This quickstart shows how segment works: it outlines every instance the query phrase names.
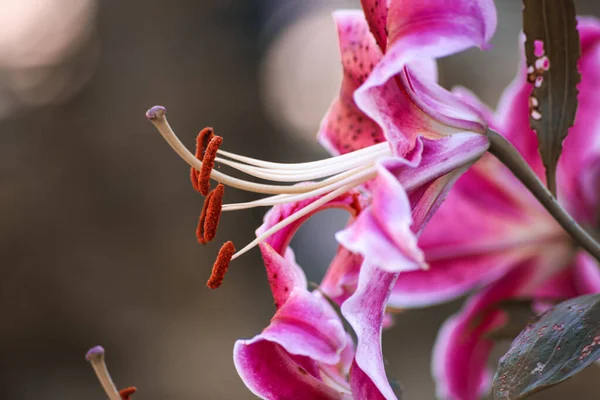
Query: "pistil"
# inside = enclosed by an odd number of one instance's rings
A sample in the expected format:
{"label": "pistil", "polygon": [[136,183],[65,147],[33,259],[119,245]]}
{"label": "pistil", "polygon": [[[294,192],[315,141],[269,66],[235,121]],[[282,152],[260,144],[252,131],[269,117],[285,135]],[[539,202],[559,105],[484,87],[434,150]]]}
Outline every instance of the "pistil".
{"label": "pistil", "polygon": [[105,353],[103,347],[97,346],[89,350],[86,355],[86,360],[90,362],[109,400],[122,400],[121,394],[119,393],[112,380],[108,371],[105,361]]}

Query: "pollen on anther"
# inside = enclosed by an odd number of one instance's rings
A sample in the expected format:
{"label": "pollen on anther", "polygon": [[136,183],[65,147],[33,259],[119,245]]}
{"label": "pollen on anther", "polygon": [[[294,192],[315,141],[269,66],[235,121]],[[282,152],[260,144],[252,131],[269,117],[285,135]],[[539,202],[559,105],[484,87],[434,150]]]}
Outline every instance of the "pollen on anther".
{"label": "pollen on anther", "polygon": [[213,240],[216,234],[217,229],[222,209],[224,190],[224,185],[220,184],[209,194],[211,198],[207,198],[208,205],[206,209],[206,213],[204,223],[204,238],[205,242],[209,242]]}
{"label": "pollen on anther", "polygon": [[122,400],[130,400],[131,396],[137,391],[137,388],[135,387],[128,387],[119,391],[119,395],[121,396]]}
{"label": "pollen on anther", "polygon": [[[196,150],[195,157],[201,160],[204,156],[205,150],[207,146],[210,141],[214,136],[214,130],[210,127],[206,127],[199,133],[196,139]],[[200,191],[198,184],[200,172],[191,166],[190,171],[190,177],[192,185],[195,190]]]}
{"label": "pollen on anther", "polygon": [[212,289],[217,289],[222,284],[230,262],[235,252],[235,248],[233,242],[227,241],[221,248],[218,255],[217,259],[214,264],[210,278],[207,282],[207,286]]}
{"label": "pollen on anther", "polygon": [[207,195],[210,189],[210,174],[214,167],[215,159],[218,150],[223,141],[222,137],[218,136],[214,136],[209,142],[206,148],[204,156],[202,160],[202,167],[199,174],[198,183],[198,187],[201,194]]}
{"label": "pollen on anther", "polygon": [[199,218],[197,227],[196,231],[196,235],[198,242],[202,244],[206,244],[208,242],[205,238],[205,222],[211,199],[214,194],[214,191],[211,191],[206,197],[204,201],[203,207]]}

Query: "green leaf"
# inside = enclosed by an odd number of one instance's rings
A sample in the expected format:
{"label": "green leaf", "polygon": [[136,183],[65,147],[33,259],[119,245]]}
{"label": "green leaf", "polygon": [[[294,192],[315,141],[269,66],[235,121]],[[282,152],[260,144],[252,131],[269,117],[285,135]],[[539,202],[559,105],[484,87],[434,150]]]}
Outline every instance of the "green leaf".
{"label": "green leaf", "polygon": [[501,358],[493,383],[494,398],[499,400],[508,399],[513,400],[522,399],[534,393],[564,381],[579,372],[600,357],[600,293],[580,297],[563,302],[531,324],[514,340],[509,351]]}
{"label": "green leaf", "polygon": [[577,85],[581,79],[577,67],[581,50],[576,18],[576,13],[573,0],[524,0],[523,29],[526,36],[525,51],[528,69],[528,80],[534,85],[529,104],[530,108],[530,124],[538,137],[540,154],[546,169],[547,185],[551,192],[556,196],[556,166],[562,150],[562,143],[574,121],[578,105],[577,96]]}

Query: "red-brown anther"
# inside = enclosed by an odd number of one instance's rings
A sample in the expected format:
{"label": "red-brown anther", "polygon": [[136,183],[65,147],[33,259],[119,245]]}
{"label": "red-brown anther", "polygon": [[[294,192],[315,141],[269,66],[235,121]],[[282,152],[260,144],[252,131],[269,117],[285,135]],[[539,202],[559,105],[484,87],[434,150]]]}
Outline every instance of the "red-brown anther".
{"label": "red-brown anther", "polygon": [[[196,150],[195,157],[201,160],[204,156],[205,150],[207,146],[210,141],[214,136],[214,130],[210,127],[205,127],[198,135],[196,141]],[[192,185],[194,189],[200,192],[199,186],[198,185],[200,173],[199,171],[192,167],[190,169],[190,177]]]}
{"label": "red-brown anther", "polygon": [[206,195],[209,193],[210,187],[210,175],[214,167],[214,161],[219,147],[222,143],[223,139],[219,136],[214,136],[209,142],[202,160],[202,166],[201,170],[199,174],[198,183],[198,187],[201,194]]}
{"label": "red-brown anther", "polygon": [[214,263],[211,276],[207,282],[207,286],[212,289],[217,289],[221,285],[223,281],[229,265],[231,259],[235,252],[235,248],[233,242],[227,241],[221,248],[218,255],[217,259]]}
{"label": "red-brown anther", "polygon": [[196,235],[198,242],[202,244],[206,244],[208,240],[205,240],[205,222],[208,210],[210,206],[210,201],[213,195],[214,195],[214,191],[211,191],[206,197],[204,201],[202,210],[199,219],[196,231]]}
{"label": "red-brown anther", "polygon": [[219,183],[215,189],[209,193],[210,198],[208,195],[206,201],[208,205],[206,209],[204,224],[204,235],[203,237],[205,242],[209,242],[213,240],[216,234],[217,229],[222,209],[224,190],[224,185]]}
{"label": "red-brown anther", "polygon": [[121,396],[122,400],[130,400],[130,398],[137,390],[137,388],[135,387],[128,387],[119,391],[119,395]]}

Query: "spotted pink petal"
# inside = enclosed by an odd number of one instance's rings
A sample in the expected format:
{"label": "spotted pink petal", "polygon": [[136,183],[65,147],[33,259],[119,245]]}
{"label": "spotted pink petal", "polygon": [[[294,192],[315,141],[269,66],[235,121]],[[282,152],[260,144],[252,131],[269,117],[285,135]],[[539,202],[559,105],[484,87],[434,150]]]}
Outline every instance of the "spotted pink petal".
{"label": "spotted pink petal", "polygon": [[438,398],[447,399],[475,400],[488,391],[492,373],[487,368],[487,360],[493,345],[492,341],[486,338],[486,334],[506,324],[507,316],[498,307],[501,302],[516,298],[529,297],[535,294],[539,287],[564,268],[570,254],[568,244],[551,246],[529,259],[514,267],[500,278],[469,299],[462,311],[448,320],[441,329],[436,340],[432,364],[433,374],[436,381]]}
{"label": "spotted pink petal", "polygon": [[[359,369],[352,367],[350,380],[354,394],[370,394],[380,392],[372,397],[357,396],[357,398],[374,398],[397,399],[386,376],[381,345],[381,334],[385,308],[390,290],[397,278],[398,273],[387,272],[366,261],[361,268],[358,287],[356,291],[341,307],[342,313],[354,330],[358,340],[355,358],[355,362]],[[366,377],[362,376],[363,372]]]}
{"label": "spotted pink petal", "polygon": [[440,58],[474,46],[484,46],[495,29],[496,17],[493,1],[489,0],[480,1],[470,0],[444,2],[439,0],[418,2],[402,0],[391,2],[388,17],[389,42],[386,54],[371,73],[368,79],[355,93],[354,98],[358,107],[381,126],[387,139],[396,153],[401,155],[411,148],[420,133],[434,138],[453,132],[453,129],[483,132],[486,124],[472,108],[451,93],[446,91],[411,65],[419,60]]}
{"label": "spotted pink petal", "polygon": [[381,52],[374,38],[370,32],[363,13],[357,10],[355,11],[337,11],[333,15],[338,31],[340,50],[344,74],[340,94],[334,101],[323,120],[319,131],[318,138],[321,144],[333,154],[342,154],[375,144],[385,140],[380,127],[356,107],[353,98],[353,93],[366,79],[368,75],[381,58]]}
{"label": "spotted pink petal", "polygon": [[371,32],[380,48],[383,53],[385,52],[387,45],[387,27],[388,7],[389,0],[361,0],[362,7]]}
{"label": "spotted pink petal", "polygon": [[278,253],[267,243],[262,243],[259,245],[267,273],[267,277],[272,291],[276,308],[281,307],[288,299],[291,293],[295,289],[303,289],[307,287],[307,282],[303,270],[294,262],[292,254],[291,249],[287,248],[287,259],[283,257]]}
{"label": "spotted pink petal", "polygon": [[[293,357],[279,344],[257,338],[250,341],[236,341],[234,348],[234,363],[238,373],[248,388],[257,396],[263,399],[282,399],[305,398],[324,400],[351,399],[351,397],[340,392],[331,387],[320,379],[318,370],[311,360],[304,360],[300,357]],[[306,366],[312,364],[312,368]]]}
{"label": "spotted pink petal", "polygon": [[339,243],[351,251],[363,255],[366,264],[373,264],[387,271],[396,272],[418,269],[423,266],[423,255],[416,245],[416,239],[410,229],[412,222],[410,204],[404,188],[386,168],[380,165],[373,191],[373,203],[362,212],[350,226],[335,235]]}

